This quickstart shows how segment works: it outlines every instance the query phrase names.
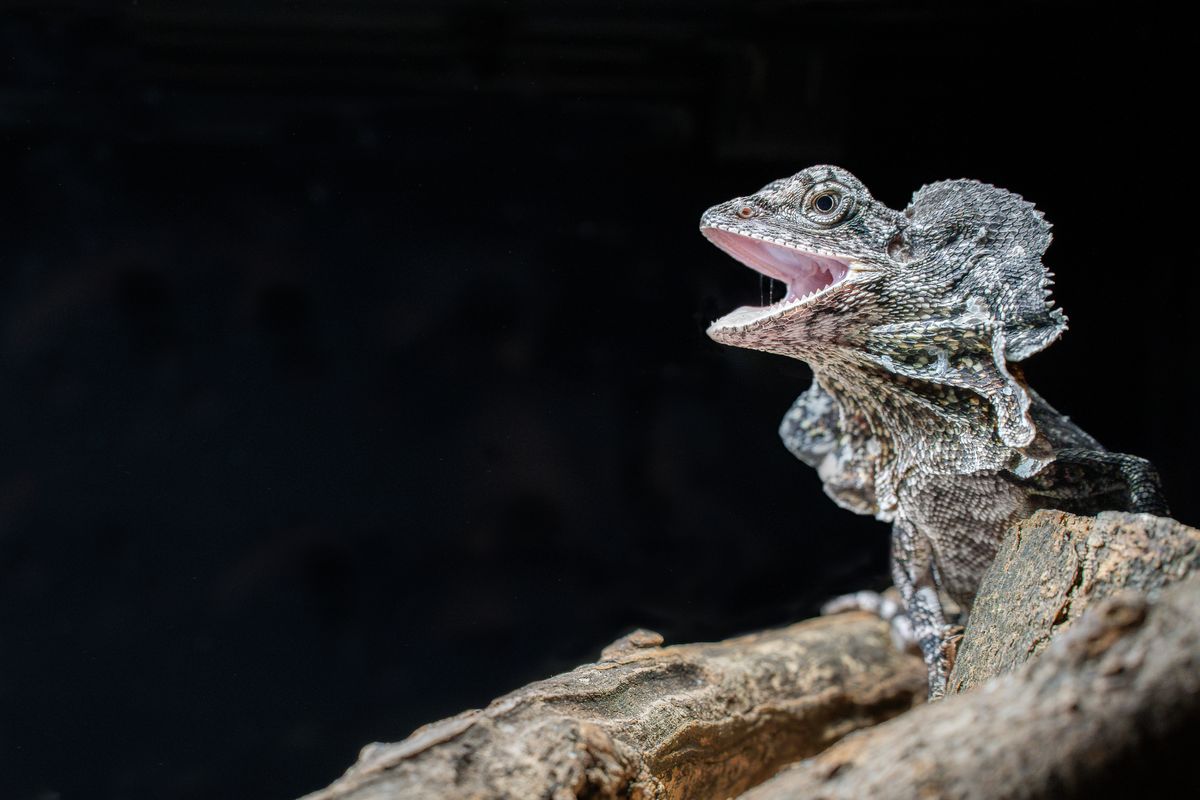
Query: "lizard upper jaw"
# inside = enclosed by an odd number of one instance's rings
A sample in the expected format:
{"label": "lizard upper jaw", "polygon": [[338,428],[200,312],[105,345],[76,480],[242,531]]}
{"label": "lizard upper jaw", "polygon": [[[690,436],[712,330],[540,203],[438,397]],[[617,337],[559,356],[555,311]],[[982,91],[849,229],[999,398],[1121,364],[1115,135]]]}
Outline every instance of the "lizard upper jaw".
{"label": "lizard upper jaw", "polygon": [[806,303],[843,281],[850,272],[851,259],[829,253],[818,253],[799,249],[780,239],[771,239],[755,233],[743,233],[717,225],[705,225],[701,232],[714,244],[740,262],[767,276],[784,282],[789,290],[782,301],[763,307],[744,306],[726,315],[715,323],[713,327],[743,327],[766,319],[794,306]]}

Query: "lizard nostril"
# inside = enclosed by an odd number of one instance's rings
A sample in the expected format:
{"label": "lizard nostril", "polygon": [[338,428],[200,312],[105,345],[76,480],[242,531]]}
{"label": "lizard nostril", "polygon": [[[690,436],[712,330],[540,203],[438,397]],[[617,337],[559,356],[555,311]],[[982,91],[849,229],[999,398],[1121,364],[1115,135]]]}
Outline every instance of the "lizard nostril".
{"label": "lizard nostril", "polygon": [[754,212],[752,208],[748,206],[742,206],[737,212],[738,216],[744,219],[753,216]]}

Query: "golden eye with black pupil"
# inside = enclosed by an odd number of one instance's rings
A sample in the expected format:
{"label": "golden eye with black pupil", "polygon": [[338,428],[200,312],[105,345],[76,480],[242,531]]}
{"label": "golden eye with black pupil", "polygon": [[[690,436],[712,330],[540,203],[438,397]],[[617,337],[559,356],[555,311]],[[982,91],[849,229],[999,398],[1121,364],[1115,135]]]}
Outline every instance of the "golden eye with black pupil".
{"label": "golden eye with black pupil", "polygon": [[836,194],[832,192],[825,192],[814,197],[812,201],[812,205],[815,210],[823,214],[827,214],[833,211],[838,205],[838,198]]}

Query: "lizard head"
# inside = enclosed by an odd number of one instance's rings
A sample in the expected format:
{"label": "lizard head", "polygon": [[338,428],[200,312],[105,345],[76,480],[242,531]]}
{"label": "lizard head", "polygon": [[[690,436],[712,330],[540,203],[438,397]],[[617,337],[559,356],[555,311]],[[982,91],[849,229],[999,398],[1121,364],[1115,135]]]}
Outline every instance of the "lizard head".
{"label": "lizard head", "polygon": [[832,348],[861,349],[867,333],[883,326],[943,322],[941,334],[957,320],[970,327],[983,318],[1001,334],[1001,357],[1017,362],[1050,344],[1065,328],[1065,318],[1049,301],[1049,276],[1039,259],[1050,241],[1049,226],[1032,205],[1013,193],[974,181],[944,181],[921,188],[903,213],[875,200],[859,180],[839,167],[821,165],[768,184],[756,193],[713,206],[704,213],[699,227],[708,240],[745,265],[788,286],[783,299],[763,307],[744,306],[713,322],[708,336],[723,343],[811,359]]}
{"label": "lizard head", "polygon": [[[713,322],[707,333],[717,342],[801,358],[818,371],[854,380],[856,375],[892,375],[907,394],[921,393],[922,408],[933,404],[952,414],[971,414],[971,396],[985,399],[994,411],[994,425],[1005,446],[1023,447],[1035,437],[1027,394],[1007,366],[1050,345],[1065,328],[1065,317],[1050,301],[1049,276],[1040,259],[1050,240],[1049,227],[1035,207],[1014,193],[975,181],[957,180],[930,184],[917,191],[903,213],[878,202],[854,176],[835,166],[816,166],[770,184],[753,194],[711,207],[701,218],[701,231],[710,241],[745,265],[788,286],[784,299],[764,307],[742,307]],[[879,377],[862,385],[880,386]]]}
{"label": "lizard head", "polygon": [[[787,286],[783,299],[763,307],[742,306],[713,323],[707,333],[715,340],[754,349],[777,350],[780,333],[813,318],[814,310],[839,306],[859,292],[856,285],[876,279],[880,273],[896,266],[888,248],[903,224],[903,215],[876,202],[862,183],[850,173],[833,166],[813,166],[787,178],[773,181],[752,195],[736,198],[708,209],[701,219],[700,230],[712,243],[747,266],[772,279],[781,281]],[[790,330],[789,340],[813,334],[814,330]]]}

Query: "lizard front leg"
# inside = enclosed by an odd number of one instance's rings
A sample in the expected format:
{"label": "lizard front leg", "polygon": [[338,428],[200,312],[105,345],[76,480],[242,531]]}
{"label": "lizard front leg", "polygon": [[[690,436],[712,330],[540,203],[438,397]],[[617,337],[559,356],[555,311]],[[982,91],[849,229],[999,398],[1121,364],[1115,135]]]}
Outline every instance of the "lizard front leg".
{"label": "lizard front leg", "polygon": [[904,603],[906,615],[911,626],[911,634],[920,650],[928,672],[930,701],[944,696],[952,662],[949,646],[949,633],[938,591],[938,585],[932,549],[928,539],[909,521],[898,518],[893,526],[892,549],[892,565],[893,579]]}
{"label": "lizard front leg", "polygon": [[820,610],[825,615],[854,611],[863,611],[874,614],[890,624],[893,643],[899,651],[916,647],[926,664],[929,677],[929,699],[934,700],[944,696],[948,676],[953,662],[950,649],[952,627],[947,624],[939,593],[939,583],[929,541],[909,521],[897,521],[893,527],[892,550],[892,568],[894,584],[902,602],[898,604],[885,593],[866,590],[836,597],[826,602]]}
{"label": "lizard front leg", "polygon": [[1066,483],[1066,489],[1069,494],[1084,499],[1089,489],[1096,489],[1107,480],[1119,484],[1124,491],[1123,503],[1112,505],[1137,513],[1149,513],[1161,516],[1169,515],[1169,510],[1162,492],[1159,476],[1153,465],[1145,459],[1127,454],[1086,448],[1065,448],[1056,452],[1056,463],[1058,467],[1069,470],[1072,466],[1086,470],[1084,475]]}

